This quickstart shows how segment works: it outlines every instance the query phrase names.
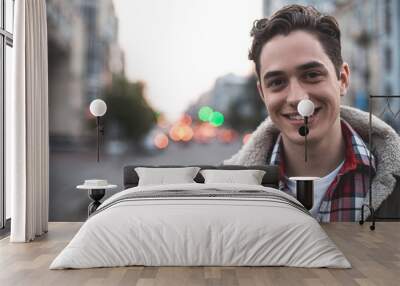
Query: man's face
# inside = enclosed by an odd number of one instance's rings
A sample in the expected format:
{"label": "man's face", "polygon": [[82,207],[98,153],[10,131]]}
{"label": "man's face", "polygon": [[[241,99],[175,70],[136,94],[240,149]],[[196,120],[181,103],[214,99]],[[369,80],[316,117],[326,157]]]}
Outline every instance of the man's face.
{"label": "man's face", "polygon": [[343,64],[341,72],[340,79],[337,78],[334,66],[320,43],[315,36],[305,31],[295,31],[286,36],[277,35],[265,44],[260,54],[260,81],[258,85],[259,91],[265,103],[272,121],[280,130],[285,139],[297,144],[304,144],[304,138],[298,134],[298,128],[304,124],[303,119],[297,114],[297,105],[303,99],[309,99],[314,103],[315,109],[314,114],[309,120],[310,133],[308,137],[311,143],[316,142],[329,135],[335,126],[339,126],[340,96],[346,93],[349,77],[349,70],[347,64]]}

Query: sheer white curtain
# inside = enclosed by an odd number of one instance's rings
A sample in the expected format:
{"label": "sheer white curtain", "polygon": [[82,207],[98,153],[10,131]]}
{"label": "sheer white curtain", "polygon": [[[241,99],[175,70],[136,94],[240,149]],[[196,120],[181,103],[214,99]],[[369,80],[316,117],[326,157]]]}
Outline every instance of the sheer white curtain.
{"label": "sheer white curtain", "polygon": [[6,101],[6,187],[11,189],[11,231],[10,242],[27,242],[48,231],[48,198],[49,180],[48,159],[49,155],[48,134],[48,78],[46,5],[45,0],[19,0],[15,2],[14,35],[14,54],[13,91]]}

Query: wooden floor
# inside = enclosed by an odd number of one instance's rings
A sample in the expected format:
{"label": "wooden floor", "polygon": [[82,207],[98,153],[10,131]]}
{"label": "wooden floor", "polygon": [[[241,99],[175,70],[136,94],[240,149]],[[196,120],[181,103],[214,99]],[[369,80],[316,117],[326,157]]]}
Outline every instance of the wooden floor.
{"label": "wooden floor", "polygon": [[76,270],[48,270],[49,265],[54,258],[59,253],[80,227],[82,223],[50,223],[48,234],[30,243],[10,244],[8,237],[0,241],[0,286],[35,285],[66,285],[70,286],[81,285],[133,285],[142,286],[165,285],[169,286],[190,285],[225,285],[229,286],[240,285],[258,286],[267,285],[400,285],[400,222],[379,222],[375,231],[370,231],[368,225],[360,226],[356,223],[339,223],[323,225],[328,234],[335,242],[352,264],[353,268],[348,270],[332,269],[314,269],[279,267],[131,267]]}

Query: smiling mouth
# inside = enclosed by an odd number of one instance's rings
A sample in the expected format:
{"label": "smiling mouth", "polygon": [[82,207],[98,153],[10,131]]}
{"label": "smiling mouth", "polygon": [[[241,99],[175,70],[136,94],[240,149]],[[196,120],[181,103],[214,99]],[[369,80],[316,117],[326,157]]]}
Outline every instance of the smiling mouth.
{"label": "smiling mouth", "polygon": [[[285,114],[283,114],[283,116],[292,121],[299,121],[299,120],[303,121],[304,118],[298,113],[296,111],[295,113]],[[323,107],[320,107],[316,108],[313,114],[309,118],[310,120],[314,118],[313,117],[317,115],[322,108]]]}

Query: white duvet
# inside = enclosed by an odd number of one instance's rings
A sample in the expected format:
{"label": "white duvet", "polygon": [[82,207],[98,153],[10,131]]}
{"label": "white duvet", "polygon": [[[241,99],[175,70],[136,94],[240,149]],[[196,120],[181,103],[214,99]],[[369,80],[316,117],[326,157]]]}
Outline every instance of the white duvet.
{"label": "white duvet", "polygon": [[103,267],[135,265],[156,266],[192,266],[196,265],[233,266],[280,266],[350,268],[350,264],[313,217],[291,205],[277,201],[258,198],[210,197],[155,198],[134,200],[123,200],[114,204],[110,202],[135,192],[179,190],[196,190],[205,192],[210,189],[233,191],[260,190],[298,203],[295,199],[276,189],[251,185],[217,184],[194,184],[184,184],[137,187],[125,190],[109,198],[99,207],[104,209],[87,220],[72,240],[50,265],[50,269]]}

